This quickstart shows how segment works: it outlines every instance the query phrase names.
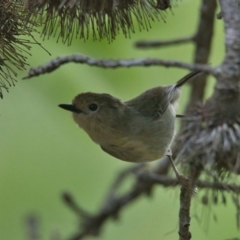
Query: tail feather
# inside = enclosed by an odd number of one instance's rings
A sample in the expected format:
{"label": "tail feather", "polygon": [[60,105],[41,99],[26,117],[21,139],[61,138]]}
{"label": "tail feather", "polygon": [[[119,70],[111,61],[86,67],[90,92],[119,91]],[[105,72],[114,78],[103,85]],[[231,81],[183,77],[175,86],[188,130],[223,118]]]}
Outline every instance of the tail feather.
{"label": "tail feather", "polygon": [[201,74],[204,72],[196,70],[194,71],[193,71],[186,75],[178,81],[175,85],[175,87],[181,87],[184,83],[193,78],[199,74]]}

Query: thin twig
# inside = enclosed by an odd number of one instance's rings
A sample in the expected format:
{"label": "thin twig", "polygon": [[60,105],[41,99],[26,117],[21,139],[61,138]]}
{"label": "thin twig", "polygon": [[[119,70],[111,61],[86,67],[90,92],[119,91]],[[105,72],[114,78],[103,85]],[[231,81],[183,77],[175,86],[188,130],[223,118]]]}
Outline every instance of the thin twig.
{"label": "thin twig", "polygon": [[90,66],[95,66],[105,68],[112,68],[142,66],[148,67],[149,66],[163,66],[168,67],[172,66],[192,70],[199,70],[211,74],[215,74],[215,69],[214,69],[208,65],[196,64],[192,64],[186,63],[179,61],[172,61],[157,59],[145,58],[147,59],[130,59],[122,60],[100,59],[96,59],[86,56],[79,54],[73,54],[73,55],[61,57],[56,58],[45,64],[41,66],[34,68],[30,69],[29,74],[22,79],[28,79],[42,74],[49,73],[55,70],[64,64],[72,62],[77,63],[86,64]]}
{"label": "thin twig", "polygon": [[39,236],[40,238],[39,229],[39,222],[36,216],[32,215],[31,215],[27,217],[26,222],[27,222],[28,238],[30,240],[36,240],[40,239]]}
{"label": "thin twig", "polygon": [[[194,62],[198,64],[207,64],[210,52],[212,39],[214,22],[214,14],[217,6],[216,0],[211,1],[207,0],[202,0],[202,4],[199,19],[198,29],[195,35],[194,41],[195,43],[195,57]],[[195,187],[198,183],[198,179],[202,171],[201,167],[194,169],[194,166],[190,166],[189,171],[189,183],[187,188],[183,186],[181,188],[180,198],[179,221],[179,231],[178,229],[179,236],[179,240],[191,240],[190,224],[191,220],[190,214],[192,195],[193,191]],[[202,81],[195,81],[190,83],[192,86],[190,95],[189,102],[186,112],[198,101],[203,101],[206,83],[206,74],[198,78]]]}
{"label": "thin twig", "polygon": [[[165,187],[171,187],[180,186],[181,184],[177,179],[169,176],[165,175],[160,176],[151,172],[144,172],[139,176],[142,181],[147,182],[153,184],[157,184],[161,185]],[[223,191],[232,192],[236,193],[240,192],[240,185],[234,184],[229,184],[220,182],[216,182],[200,181],[201,180],[197,181],[195,187],[199,188],[200,189],[207,189]]]}
{"label": "thin twig", "polygon": [[138,41],[135,43],[135,47],[140,48],[153,48],[167,46],[172,46],[172,45],[188,43],[194,40],[195,36],[187,36],[189,37],[180,38],[171,40],[161,41]]}
{"label": "thin twig", "polygon": [[103,225],[109,218],[117,219],[119,212],[124,207],[131,203],[138,197],[147,191],[149,187],[143,184],[139,184],[137,183],[131,190],[121,196],[108,199],[108,203],[104,204],[103,208],[99,209],[98,213],[90,215],[84,218],[83,219],[80,215],[81,225],[82,227],[80,231],[72,236],[69,240],[78,240],[90,235],[94,236],[98,236],[99,235]]}
{"label": "thin twig", "polygon": [[120,172],[119,174],[113,182],[110,188],[109,189],[107,196],[104,202],[104,205],[110,201],[115,195],[119,188],[127,177],[128,176],[131,174],[136,174],[140,171],[143,171],[146,165],[147,164],[143,164],[139,163],[141,164],[134,164],[133,166],[126,169]]}
{"label": "thin twig", "polygon": [[78,214],[79,216],[83,217],[83,218],[88,216],[89,214],[77,204],[76,203],[74,199],[70,193],[66,192],[65,191],[62,195],[62,198],[64,201],[73,212]]}

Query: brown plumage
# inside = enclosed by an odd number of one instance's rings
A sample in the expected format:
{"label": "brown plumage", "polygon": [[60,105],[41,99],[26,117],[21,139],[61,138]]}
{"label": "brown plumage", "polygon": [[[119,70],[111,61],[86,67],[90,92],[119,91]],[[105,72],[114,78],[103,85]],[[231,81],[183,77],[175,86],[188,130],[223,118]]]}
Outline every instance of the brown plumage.
{"label": "brown plumage", "polygon": [[74,120],[80,127],[84,129],[93,141],[100,145],[103,150],[109,154],[121,160],[132,162],[144,162],[156,160],[164,156],[170,148],[171,143],[174,136],[175,128],[176,110],[176,106],[180,96],[180,88],[185,82],[199,74],[201,71],[193,71],[181,79],[175,84],[168,86],[155,87],[144,92],[135,98],[128,101],[124,102],[108,94],[89,93],[82,93],[76,96],[70,105],[62,104],[58,106],[72,112]]}

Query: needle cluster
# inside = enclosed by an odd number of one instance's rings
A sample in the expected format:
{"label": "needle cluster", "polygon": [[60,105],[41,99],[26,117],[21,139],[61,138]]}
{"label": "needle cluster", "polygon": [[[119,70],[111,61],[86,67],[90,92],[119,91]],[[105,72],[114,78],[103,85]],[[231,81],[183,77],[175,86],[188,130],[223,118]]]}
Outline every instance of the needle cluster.
{"label": "needle cluster", "polygon": [[[198,105],[190,114],[189,112],[190,117],[185,117],[184,126],[179,134],[178,140],[175,145],[178,155],[178,160],[186,162],[192,166],[205,168],[205,169],[209,167],[211,171],[209,171],[210,174],[218,172],[217,175],[222,177],[228,173],[233,173],[240,174],[240,160],[239,156],[240,152],[240,117],[230,118],[221,119],[221,121],[215,121],[214,119],[216,115],[210,112],[208,112],[206,107]],[[214,111],[217,113],[217,110]]]}
{"label": "needle cluster", "polygon": [[17,74],[16,69],[21,70],[25,69],[26,65],[26,54],[30,49],[29,42],[31,41],[26,39],[26,36],[31,36],[32,29],[34,24],[28,18],[28,13],[24,9],[24,1],[7,0],[5,1],[0,1],[0,97],[3,98],[2,89],[8,90],[8,88],[12,86],[16,82],[15,78]]}
{"label": "needle cluster", "polygon": [[151,28],[151,21],[165,19],[165,14],[164,10],[171,8],[171,4],[170,0],[90,0],[73,0],[69,1],[65,0],[27,0],[27,7],[32,16],[33,19],[36,18],[44,24],[42,35],[48,38],[53,35],[57,37],[69,45],[71,44],[73,37],[80,38],[87,40],[91,34],[94,40],[106,39],[110,42],[114,40],[117,35],[121,32],[127,37],[130,37],[131,33],[135,32],[134,22],[137,23],[139,30]]}

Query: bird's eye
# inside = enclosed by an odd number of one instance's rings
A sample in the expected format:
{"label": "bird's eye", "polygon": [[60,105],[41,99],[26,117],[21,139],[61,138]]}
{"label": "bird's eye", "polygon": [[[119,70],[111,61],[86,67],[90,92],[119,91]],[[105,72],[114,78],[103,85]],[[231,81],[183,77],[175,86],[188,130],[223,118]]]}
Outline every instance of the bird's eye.
{"label": "bird's eye", "polygon": [[87,107],[92,111],[96,111],[98,109],[98,105],[94,103],[91,104]]}

